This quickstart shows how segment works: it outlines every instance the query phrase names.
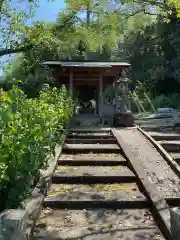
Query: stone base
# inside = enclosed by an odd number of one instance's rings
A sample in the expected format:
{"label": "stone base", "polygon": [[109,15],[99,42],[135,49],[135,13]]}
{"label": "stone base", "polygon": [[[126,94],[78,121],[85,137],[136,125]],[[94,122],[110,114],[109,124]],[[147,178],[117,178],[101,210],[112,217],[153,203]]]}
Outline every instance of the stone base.
{"label": "stone base", "polygon": [[117,127],[130,127],[134,126],[135,120],[134,116],[133,116],[132,112],[126,112],[124,113],[117,113],[114,118],[114,126]]}
{"label": "stone base", "polygon": [[27,213],[25,210],[15,209],[9,209],[11,210],[4,211],[0,216],[0,240],[25,240],[26,238],[26,234],[28,219]]}
{"label": "stone base", "polygon": [[73,117],[72,122],[71,127],[89,127],[98,126],[100,123],[100,117],[92,114],[80,114],[76,116],[74,116],[74,119]]}
{"label": "stone base", "polygon": [[173,237],[174,240],[179,240],[180,238],[180,212],[179,208],[175,208],[170,210],[171,222],[171,229]]}

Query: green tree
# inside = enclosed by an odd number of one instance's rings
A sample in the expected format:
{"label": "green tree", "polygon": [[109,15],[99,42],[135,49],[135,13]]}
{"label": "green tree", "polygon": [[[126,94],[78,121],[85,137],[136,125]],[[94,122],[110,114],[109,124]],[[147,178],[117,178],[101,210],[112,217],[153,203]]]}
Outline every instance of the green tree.
{"label": "green tree", "polygon": [[46,43],[50,44],[51,35],[49,37],[50,31],[46,29],[44,24],[40,22],[33,26],[29,26],[27,22],[33,17],[35,10],[38,6],[39,0],[24,0],[20,1],[16,0],[0,0],[0,30],[1,34],[0,45],[0,57],[4,55],[21,52],[30,50],[42,43]]}

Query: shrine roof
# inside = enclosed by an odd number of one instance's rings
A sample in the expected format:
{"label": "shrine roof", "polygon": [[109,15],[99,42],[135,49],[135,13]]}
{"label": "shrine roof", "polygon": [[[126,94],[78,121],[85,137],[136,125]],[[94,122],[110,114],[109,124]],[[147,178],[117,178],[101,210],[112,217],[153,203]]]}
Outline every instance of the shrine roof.
{"label": "shrine roof", "polygon": [[130,67],[131,65],[131,64],[124,62],[101,62],[85,61],[78,62],[68,61],[47,61],[43,62],[43,65],[60,66],[63,67],[71,67],[84,68],[82,67],[89,68],[111,68],[113,66],[119,66]]}

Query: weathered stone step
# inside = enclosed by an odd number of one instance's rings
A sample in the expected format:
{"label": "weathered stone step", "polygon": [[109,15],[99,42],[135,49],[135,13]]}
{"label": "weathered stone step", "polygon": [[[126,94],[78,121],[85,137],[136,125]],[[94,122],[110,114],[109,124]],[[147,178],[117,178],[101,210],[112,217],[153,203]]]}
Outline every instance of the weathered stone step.
{"label": "weathered stone step", "polygon": [[161,132],[166,131],[167,132],[168,131],[172,131],[174,127],[174,125],[163,125],[165,126],[161,125],[163,126],[151,125],[140,125],[140,127],[145,131],[149,131],[147,132],[152,131],[161,131],[159,132],[163,131]]}
{"label": "weathered stone step", "polygon": [[58,165],[76,166],[113,166],[126,165],[127,163],[127,162],[123,157],[113,158],[109,158],[109,159],[101,157],[102,158],[96,158],[92,159],[90,158],[88,159],[84,157],[82,158],[78,157],[80,158],[74,158],[76,159],[71,158],[67,159],[59,159],[58,161]]}
{"label": "weathered stone step", "polygon": [[84,183],[88,184],[97,183],[119,183],[136,182],[136,178],[134,174],[128,167],[124,166],[114,166],[116,167],[106,166],[101,167],[95,166],[97,167],[91,166],[81,166],[77,167],[71,166],[58,166],[52,178],[52,182],[56,184],[61,183]]}
{"label": "weathered stone step", "polygon": [[101,208],[97,209],[93,209],[59,210],[54,210],[47,208],[42,211],[40,218],[36,226],[35,232],[33,240],[41,239],[42,240],[68,240],[66,239],[76,240],[80,239],[85,240],[105,240],[110,239],[114,240],[118,239],[125,240],[164,240],[164,238],[161,234],[154,221],[151,212],[147,209],[124,209],[126,210],[118,209],[105,209]]}
{"label": "weathered stone step", "polygon": [[77,128],[73,129],[70,129],[69,133],[94,133],[92,134],[97,133],[105,133],[109,134],[110,132],[110,128]]}
{"label": "weathered stone step", "polygon": [[51,188],[47,196],[44,201],[44,206],[54,208],[73,208],[79,207],[82,209],[88,207],[88,208],[99,207],[112,207],[116,208],[135,207],[140,208],[147,207],[147,200],[144,196],[140,191],[136,183],[127,183],[121,184],[118,183],[114,184],[52,184]]}
{"label": "weathered stone step", "polygon": [[175,152],[180,152],[180,141],[156,141],[168,152],[173,152],[177,153]]}
{"label": "weathered stone step", "polygon": [[152,138],[153,137],[156,141],[167,140],[171,140],[169,141],[174,140],[180,140],[180,134],[178,134],[170,132],[166,133],[160,132],[148,132],[149,136],[150,134]]}
{"label": "weathered stone step", "polygon": [[98,153],[119,153],[121,152],[119,146],[115,144],[65,144],[63,147],[63,153],[91,153],[89,152]]}
{"label": "weathered stone step", "polygon": [[124,159],[122,155],[118,153],[93,153],[89,152],[91,153],[74,154],[69,154],[63,153],[61,154],[59,159],[71,159],[75,160],[82,159],[89,160],[93,159],[96,160],[100,160],[105,159],[103,160],[116,159],[122,159],[122,158]]}
{"label": "weathered stone step", "polygon": [[113,136],[109,134],[68,134],[68,139],[111,139]]}
{"label": "weathered stone step", "polygon": [[117,142],[115,138],[103,139],[98,139],[100,138],[94,139],[81,139],[77,138],[79,139],[73,138],[75,139],[67,139],[66,142],[68,144],[116,144]]}
{"label": "weathered stone step", "polygon": [[78,165],[82,166],[93,165],[111,166],[112,165],[126,165],[127,163],[126,159],[120,154],[116,154],[110,153],[111,154],[102,153],[92,154],[94,153],[90,153],[88,154],[76,154],[78,155],[72,154],[62,154],[59,159],[58,162],[59,165]]}
{"label": "weathered stone step", "polygon": [[178,153],[169,153],[172,158],[179,164],[180,164],[180,152]]}

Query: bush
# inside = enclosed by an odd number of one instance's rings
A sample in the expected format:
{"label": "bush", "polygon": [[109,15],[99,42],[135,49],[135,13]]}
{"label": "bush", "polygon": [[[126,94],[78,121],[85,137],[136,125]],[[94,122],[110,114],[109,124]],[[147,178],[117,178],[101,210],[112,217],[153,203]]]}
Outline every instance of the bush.
{"label": "bush", "polygon": [[[156,110],[159,108],[173,108],[179,110],[180,108],[180,94],[178,93],[174,93],[167,95],[167,96],[163,94],[156,96],[154,96],[149,93],[148,94],[148,95],[150,99],[151,103]],[[154,111],[153,110],[151,106],[147,100],[144,96],[145,95],[141,94],[138,92],[137,94],[140,102],[145,110],[145,111],[150,112]],[[139,112],[139,110],[136,105],[134,101],[131,98],[131,107],[133,112]]]}
{"label": "bush", "polygon": [[179,109],[180,107],[180,94],[178,93],[173,93],[171,94],[170,94],[166,96],[162,94],[158,96],[156,96],[153,98],[152,99],[152,103],[155,108],[155,109],[162,108],[170,108]]}
{"label": "bush", "polygon": [[72,100],[69,96],[65,88],[59,89],[48,89],[40,93],[40,97],[35,99],[27,99],[23,92],[18,87],[14,87],[8,92],[0,91],[0,197],[1,201],[0,205],[0,209],[17,207],[31,192],[34,182],[39,178],[41,170],[47,168],[47,157],[49,153],[54,153],[54,149],[67,125],[68,121],[72,115],[74,106]]}

